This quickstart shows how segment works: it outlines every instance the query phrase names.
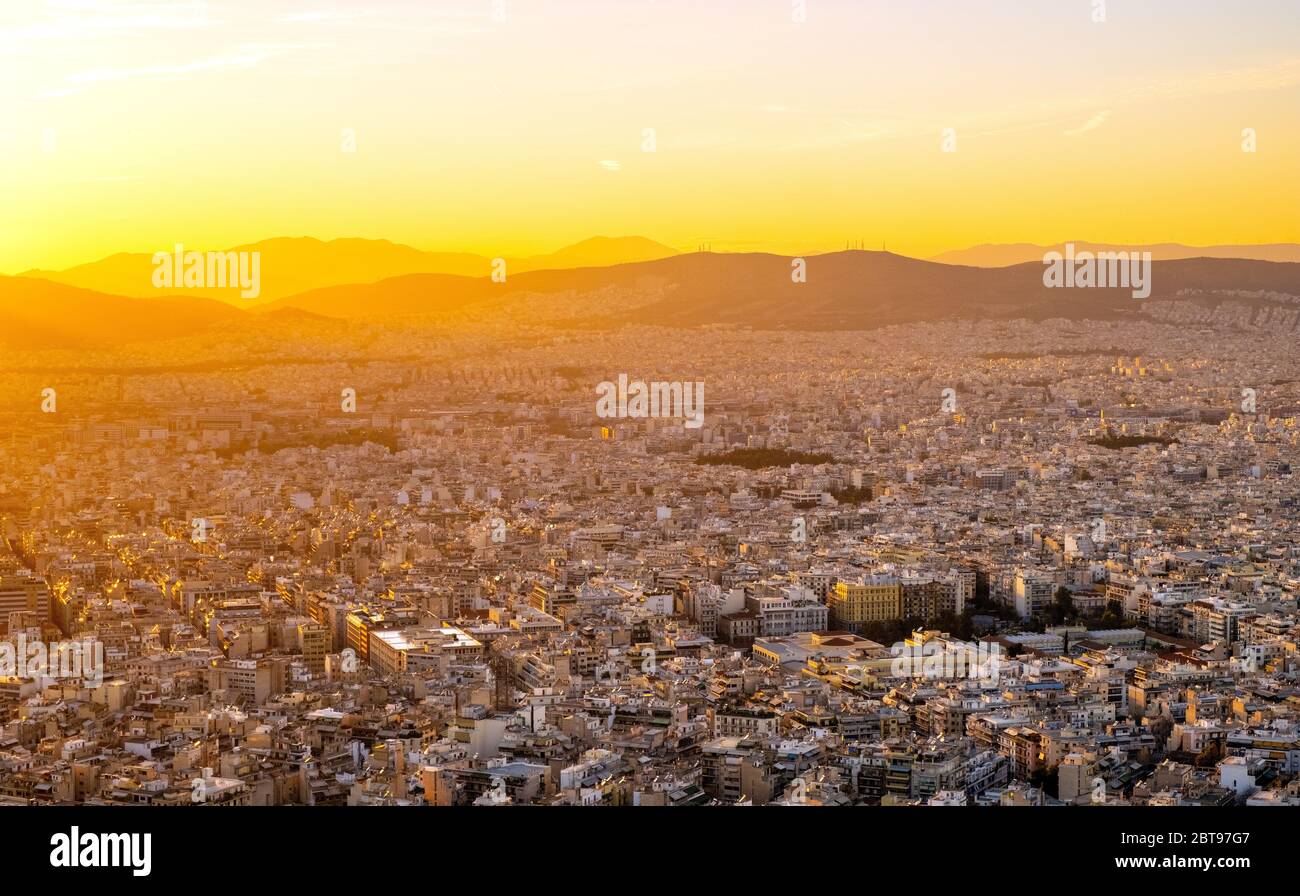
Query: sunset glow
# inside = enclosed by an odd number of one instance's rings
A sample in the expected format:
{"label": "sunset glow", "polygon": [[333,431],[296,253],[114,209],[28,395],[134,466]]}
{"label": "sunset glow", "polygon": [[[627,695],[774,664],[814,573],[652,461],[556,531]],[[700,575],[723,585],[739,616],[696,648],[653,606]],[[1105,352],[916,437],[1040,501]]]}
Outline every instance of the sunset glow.
{"label": "sunset glow", "polygon": [[[1297,18],[1287,3],[1110,2],[1105,23],[1092,22],[1090,3],[807,0],[805,22],[795,22],[786,0],[705,4],[675,0],[613,2],[509,0],[499,21],[492,2],[117,2],[62,0],[0,9],[1,272],[72,266],[121,251],[152,252],[180,242],[215,249],[276,236],[381,237],[417,247],[494,255],[541,253],[593,235],[640,234],[685,251],[707,241],[717,251],[809,252],[842,248],[849,241],[920,257],[985,242],[1265,243],[1299,240],[1300,68]],[[1242,152],[1246,128],[1255,129],[1257,152]],[[943,152],[944,129],[953,129],[956,152]],[[355,135],[355,152],[344,151],[345,128]]]}

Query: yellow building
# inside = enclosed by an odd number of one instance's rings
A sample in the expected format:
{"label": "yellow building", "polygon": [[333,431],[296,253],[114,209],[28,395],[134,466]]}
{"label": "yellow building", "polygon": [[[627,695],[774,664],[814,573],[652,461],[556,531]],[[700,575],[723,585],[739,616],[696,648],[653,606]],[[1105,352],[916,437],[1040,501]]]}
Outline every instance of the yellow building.
{"label": "yellow building", "polygon": [[831,594],[829,606],[832,627],[857,632],[866,623],[890,621],[902,618],[902,591],[898,579],[890,576],[871,576],[855,581],[839,581]]}

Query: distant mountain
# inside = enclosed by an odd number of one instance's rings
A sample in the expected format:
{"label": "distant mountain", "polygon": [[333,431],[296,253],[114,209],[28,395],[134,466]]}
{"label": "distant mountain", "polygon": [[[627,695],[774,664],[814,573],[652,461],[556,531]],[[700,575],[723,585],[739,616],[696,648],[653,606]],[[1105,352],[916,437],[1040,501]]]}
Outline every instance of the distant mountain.
{"label": "distant mountain", "polygon": [[0,344],[26,349],[102,347],[120,343],[186,336],[242,323],[249,315],[245,312],[214,300],[189,296],[146,299],[109,295],[34,278],[0,276]]}
{"label": "distant mountain", "polygon": [[[697,253],[611,267],[537,271],[509,276],[504,284],[489,279],[417,274],[360,286],[334,287],[277,300],[266,308],[293,308],[334,317],[371,317],[426,313],[469,308],[514,295],[599,295],[611,288],[648,296],[646,301],[615,316],[620,320],[683,326],[731,324],[768,328],[821,329],[867,329],[890,324],[956,318],[1106,319],[1133,315],[1139,302],[1128,288],[1047,288],[1041,262],[998,268],[947,265],[880,252],[851,251],[806,257],[807,281],[793,283],[790,257],[752,253],[721,254]],[[1221,291],[1259,290],[1300,296],[1300,265],[1229,259],[1196,258],[1153,263],[1151,300],[1172,296],[1182,290]],[[546,302],[537,302],[539,316],[546,318]]]}
{"label": "distant mountain", "polygon": [[[1281,262],[1300,262],[1300,244],[1288,243],[1248,245],[1225,245],[1193,247],[1175,243],[1164,243],[1145,245],[1129,245],[1075,241],[1075,251],[1151,251],[1153,261],[1172,260],[1201,257],[1246,259]],[[1028,243],[984,244],[965,249],[948,251],[932,257],[931,261],[948,264],[957,264],[981,267],[1000,267],[1030,262],[1040,262],[1048,251],[1064,252],[1065,243],[1047,247]]]}
{"label": "distant mountain", "polygon": [[[1287,333],[1300,328],[1300,264],[1204,258],[1153,262],[1149,299],[1135,299],[1130,288],[1047,288],[1040,262],[997,268],[945,265],[882,252],[850,251],[805,257],[806,283],[792,281],[792,259],[776,255],[695,253],[613,266],[542,270],[508,275],[506,281],[442,274],[411,274],[370,283],[323,287],[245,310],[207,298],[175,295],[148,299],[109,295],[34,278],[0,277],[0,342],[23,348],[99,346],[248,328],[326,332],[347,326],[346,319],[397,320],[404,316],[465,310],[489,314],[507,302],[540,320],[580,326],[643,323],[686,328],[714,324],[805,330],[858,329],[949,319],[1124,319],[1143,312],[1143,303],[1178,297],[1181,306],[1171,321],[1206,326],[1245,323]],[[1222,303],[1236,306],[1226,317],[1209,314]]]}
{"label": "distant mountain", "polygon": [[[427,252],[389,241],[351,238],[326,241],[306,237],[281,237],[219,250],[222,252],[260,252],[260,295],[246,300],[237,288],[195,288],[176,293],[218,299],[244,308],[322,287],[369,282],[416,273],[447,274],[477,278],[491,273],[493,260],[473,253]],[[100,260],[59,271],[31,270],[20,275],[117,295],[153,298],[166,293],[153,286],[153,255],[148,253],[119,253]],[[677,251],[642,237],[595,237],[546,255],[506,260],[508,273],[518,273],[541,269],[609,265],[672,256]],[[185,251],[206,249],[190,245]]]}
{"label": "distant mountain", "polygon": [[548,255],[534,256],[518,260],[510,267],[520,272],[550,269],[566,269],[584,267],[597,267],[660,259],[679,254],[676,250],[642,237],[624,237],[614,238],[599,236],[566,247]]}
{"label": "distant mountain", "polygon": [[413,274],[369,283],[328,286],[283,298],[256,307],[251,312],[265,314],[295,311],[336,318],[386,318],[452,311],[481,302],[494,295],[502,295],[526,274],[507,279],[507,284],[496,284],[489,278],[476,278],[442,274]]}

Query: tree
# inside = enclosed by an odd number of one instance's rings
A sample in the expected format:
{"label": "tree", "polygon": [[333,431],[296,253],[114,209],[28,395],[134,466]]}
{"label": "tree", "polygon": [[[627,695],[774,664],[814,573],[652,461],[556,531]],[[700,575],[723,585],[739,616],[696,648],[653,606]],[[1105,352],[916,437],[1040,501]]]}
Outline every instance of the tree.
{"label": "tree", "polygon": [[1069,588],[1062,586],[1056,590],[1054,604],[1049,611],[1049,618],[1053,624],[1059,624],[1067,622],[1075,618],[1075,611],[1071,592]]}
{"label": "tree", "polygon": [[1040,766],[1030,773],[1028,781],[1031,785],[1042,790],[1045,795],[1054,799],[1059,797],[1059,770],[1057,766],[1048,767]]}
{"label": "tree", "polygon": [[1197,768],[1210,768],[1216,766],[1224,757],[1224,743],[1218,739],[1214,739],[1207,742],[1197,755],[1194,763]]}

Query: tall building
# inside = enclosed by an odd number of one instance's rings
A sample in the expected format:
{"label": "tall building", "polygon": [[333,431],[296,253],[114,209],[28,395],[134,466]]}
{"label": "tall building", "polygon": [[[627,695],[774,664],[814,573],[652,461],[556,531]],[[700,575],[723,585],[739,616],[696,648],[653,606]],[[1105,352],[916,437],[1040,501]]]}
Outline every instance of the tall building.
{"label": "tall building", "polygon": [[325,672],[325,658],[331,649],[331,632],[328,627],[318,622],[301,623],[297,629],[299,645],[305,665],[313,676],[323,676]]}
{"label": "tall building", "polygon": [[899,580],[894,576],[863,576],[857,580],[837,582],[830,598],[830,622],[833,627],[858,633],[866,623],[896,620],[902,618],[901,591]]}
{"label": "tall building", "polygon": [[50,590],[42,579],[27,574],[0,576],[0,633],[7,633],[10,613],[27,612],[36,614],[42,623],[50,620]]}
{"label": "tall building", "polygon": [[1017,569],[1013,581],[1013,598],[1015,609],[1023,620],[1045,612],[1054,600],[1055,580],[1051,574],[1044,571],[1025,569]]}

